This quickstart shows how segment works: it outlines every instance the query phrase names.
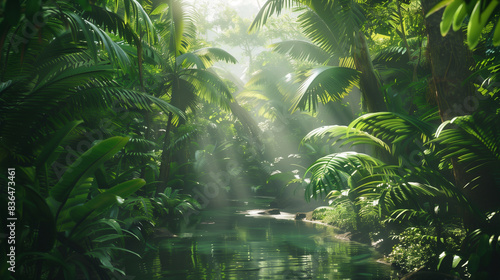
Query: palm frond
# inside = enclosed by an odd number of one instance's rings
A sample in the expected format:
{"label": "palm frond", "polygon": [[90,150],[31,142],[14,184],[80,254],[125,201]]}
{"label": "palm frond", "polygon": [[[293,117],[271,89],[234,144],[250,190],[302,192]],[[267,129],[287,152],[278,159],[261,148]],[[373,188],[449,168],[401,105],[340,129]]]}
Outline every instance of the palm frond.
{"label": "palm frond", "polygon": [[329,140],[335,140],[334,143],[336,143],[340,141],[343,142],[341,146],[349,144],[351,146],[363,144],[367,144],[379,147],[391,153],[391,147],[383,140],[365,131],[358,129],[346,126],[332,125],[334,126],[324,126],[313,130],[306,135],[303,139],[301,143],[303,144],[308,141],[315,139],[321,139],[327,136]]}
{"label": "palm frond", "polygon": [[264,90],[256,89],[250,89],[242,91],[238,94],[237,99],[237,100],[246,101],[254,101],[258,103],[261,102],[266,102],[270,100],[270,98],[262,91]]}
{"label": "palm frond", "polygon": [[194,66],[198,69],[206,69],[206,67],[201,58],[197,55],[193,53],[189,52],[190,53],[185,53],[180,55],[176,57],[176,64],[180,66],[181,65],[185,68],[189,68]]}
{"label": "palm frond", "polygon": [[129,162],[140,162],[152,160],[156,160],[158,159],[158,155],[157,155],[153,152],[139,152],[133,151],[131,152],[126,152],[119,154],[118,158],[122,158],[127,160]]}
{"label": "palm frond", "polygon": [[237,60],[231,54],[224,50],[219,48],[213,47],[206,47],[208,48],[204,48],[193,51],[193,53],[197,55],[203,62],[203,63],[206,69],[212,66],[215,62],[222,61],[228,63],[237,63]]}
{"label": "palm frond", "polygon": [[260,92],[264,94],[271,100],[283,101],[283,106],[290,106],[288,100],[290,95],[295,92],[297,86],[292,83],[292,75],[280,73],[278,69],[270,68],[254,72],[249,81],[245,84],[245,88],[250,91],[256,91]]}
{"label": "palm frond", "polygon": [[117,12],[119,7],[123,6],[124,10],[124,15],[123,19],[125,23],[130,25],[131,27],[135,29],[135,34],[141,34],[144,30],[144,37],[149,44],[154,44],[157,40],[157,38],[154,26],[149,16],[146,12],[141,4],[136,0],[121,0],[122,2],[120,6],[119,0],[116,2],[115,13]]}
{"label": "palm frond", "polygon": [[[443,122],[436,131],[435,139],[430,143],[437,143],[439,148],[437,155],[443,158],[443,162],[449,162],[452,158],[456,157],[458,161],[464,164],[468,172],[481,168],[485,168],[492,171],[500,169],[500,118],[498,114],[488,114],[484,112],[479,112],[472,115],[469,115],[456,117],[450,121]],[[450,124],[456,125],[456,128],[448,127]]]}
{"label": "palm frond", "polygon": [[428,220],[431,220],[430,214],[427,211],[419,209],[420,210],[414,209],[408,209],[404,208],[402,209],[397,209],[393,211],[392,212],[389,217],[384,221],[387,222],[398,222],[400,223],[404,221],[410,221],[416,219],[416,218]]}
{"label": "palm frond", "polygon": [[[362,30],[364,24],[366,20],[366,10],[362,6],[363,2],[359,1],[345,0],[338,1],[331,1],[332,4],[330,10],[325,9],[321,9],[321,6],[315,10],[322,18],[331,19],[335,23],[331,25],[334,29],[343,32],[340,34],[346,34],[345,39],[350,40],[354,34],[353,30],[354,31]],[[335,17],[328,16],[332,12],[337,12]],[[345,38],[340,37],[341,41]]]}
{"label": "palm frond", "polygon": [[352,122],[348,127],[354,127],[363,130],[368,131],[379,138],[384,139],[388,142],[395,143],[414,137],[421,137],[424,142],[430,139],[434,130],[434,126],[415,117],[391,112],[379,112],[377,113],[372,113],[363,115]]}
{"label": "palm frond", "polygon": [[353,58],[351,57],[341,57],[339,60],[339,66],[342,67],[350,68],[355,69],[355,62]]}
{"label": "palm frond", "polygon": [[[431,185],[419,183],[420,182],[411,182],[391,183],[387,182],[378,185],[375,193],[379,199],[379,205],[381,213],[390,213],[396,209],[415,209],[420,210],[427,199],[441,196],[444,197],[443,193],[437,188]],[[370,185],[369,192],[374,190]]]}
{"label": "palm frond", "polygon": [[236,100],[244,102],[250,101],[254,109],[257,110],[259,116],[262,116],[269,119],[274,120],[277,116],[274,114],[276,110],[273,110],[273,105],[271,105],[272,101],[266,94],[266,90],[261,88],[256,88],[251,90],[249,89],[239,93]]}
{"label": "palm frond", "polygon": [[308,71],[306,79],[301,84],[293,101],[292,111],[299,109],[315,112],[316,111],[318,102],[326,103],[330,101],[336,101],[342,99],[349,91],[357,80],[358,78],[358,72],[354,69],[330,66],[321,66],[323,67],[314,68]]}
{"label": "palm frond", "polygon": [[168,148],[169,150],[174,149],[184,144],[198,135],[198,131],[197,129],[193,129],[188,131],[187,131],[180,135],[176,136],[176,137],[169,146]]}
{"label": "palm frond", "polygon": [[189,108],[189,109],[193,110],[197,108],[198,102],[198,90],[197,86],[190,81],[195,79],[192,77],[186,76],[186,78],[170,80],[167,84],[169,88],[170,96],[170,104],[184,111]]}
{"label": "palm frond", "polygon": [[82,64],[83,61],[91,61],[92,57],[89,51],[87,51],[85,42],[74,42],[71,32],[63,32],[45,44],[42,44],[37,56],[33,56],[30,63],[33,68],[28,71],[39,73],[45,75],[48,69],[61,67],[55,65],[59,63],[62,64],[75,65]]}
{"label": "palm frond", "polygon": [[319,64],[327,64],[331,58],[332,58],[330,54],[326,52],[321,48],[309,42],[300,40],[290,40],[276,43],[271,45],[272,50],[279,53],[289,55],[295,59],[307,61]]}
{"label": "palm frond", "polygon": [[182,45],[185,23],[186,23],[185,18],[186,14],[181,1],[174,0],[170,0],[168,3],[168,8],[167,17],[168,21],[167,23],[170,28],[166,29],[169,42],[169,50],[176,56],[181,53],[186,49]]}
{"label": "palm frond", "polygon": [[378,52],[375,56],[373,60],[374,65],[375,64],[379,63],[381,64],[385,64],[389,63],[392,65],[399,62],[402,64],[407,64],[408,62],[408,57],[406,53],[408,51],[405,47],[393,46],[384,49]]}
{"label": "palm frond", "polygon": [[205,69],[211,67],[215,62],[222,61],[229,63],[236,63],[237,61],[233,56],[224,50],[217,48],[211,47],[207,47],[190,52],[182,54],[176,57],[176,61],[177,65],[183,65],[183,68],[187,68],[191,67],[196,66],[197,69]]}
{"label": "palm frond", "polygon": [[182,72],[181,77],[190,83],[196,88],[197,92],[196,94],[203,100],[210,103],[217,104],[222,108],[229,111],[229,104],[232,100],[232,97],[225,83],[215,74],[209,71],[198,69],[183,69]]}
{"label": "palm frond", "polygon": [[259,11],[249,28],[249,31],[255,31],[265,25],[269,18],[274,15],[280,15],[284,9],[288,9],[292,7],[297,6],[300,1],[296,0],[268,0],[262,7]]}
{"label": "palm frond", "polygon": [[135,108],[150,111],[154,111],[153,104],[159,108],[162,111],[166,113],[172,113],[180,117],[184,117],[184,113],[180,109],[169,103],[161,99],[146,93],[123,88],[116,84],[111,82],[105,84],[101,84],[97,89],[91,86],[89,87],[80,89],[79,94],[74,96],[70,102],[76,105],[83,105],[86,101],[91,106],[93,105],[99,108],[107,108],[111,106],[127,108]]}
{"label": "palm frond", "polygon": [[326,196],[331,190],[339,190],[348,188],[347,180],[355,171],[363,169],[369,174],[373,173],[374,168],[384,165],[383,162],[375,158],[365,154],[353,152],[345,152],[343,153],[336,153],[321,158],[316,161],[307,169],[306,174],[311,173],[310,183],[307,185],[305,195],[306,195],[306,199]]}
{"label": "palm frond", "polygon": [[[123,88],[112,80],[114,72],[111,65],[104,63],[94,64],[89,55],[81,50],[70,45],[70,50],[63,51],[61,57],[47,51],[47,56],[33,62],[29,72],[13,81],[3,89],[0,105],[5,114],[1,114],[0,129],[2,136],[2,145],[10,146],[8,153],[24,162],[33,160],[23,156],[30,154],[37,154],[31,149],[37,149],[39,140],[44,139],[46,134],[70,121],[81,118],[91,109],[97,109],[108,110],[112,108],[140,109],[153,111],[155,106],[165,112],[181,116],[185,116],[182,112],[169,103],[145,93]],[[60,48],[55,42],[56,49]],[[17,141],[20,137],[24,141]],[[52,47],[51,43],[47,47]]]}
{"label": "palm frond", "polygon": [[[161,49],[157,45],[153,46],[146,43],[146,42],[142,41],[141,45],[142,49],[142,55],[143,63],[154,65],[158,65],[166,69],[170,70],[170,66],[164,56]],[[137,47],[133,45],[130,45],[126,43],[121,43],[120,46],[129,56],[133,57],[137,57]]]}
{"label": "palm frond", "polygon": [[153,150],[159,148],[159,146],[156,142],[146,139],[133,137],[129,139],[129,141],[126,146],[127,150],[131,149],[133,150],[146,151]]}
{"label": "palm frond", "polygon": [[336,54],[340,56],[345,56],[347,52],[346,46],[341,44],[339,37],[338,30],[334,30],[330,22],[324,21],[332,18],[332,14],[325,18],[321,17],[317,12],[309,8],[304,7],[300,9],[301,13],[297,18],[301,29],[304,35],[325,52],[331,55]]}
{"label": "palm frond", "polygon": [[105,8],[98,6],[93,5],[91,12],[84,12],[82,16],[91,22],[105,30],[112,33],[120,38],[124,39],[127,43],[136,45],[139,43],[139,39],[138,34],[141,33],[133,29],[131,25],[127,23],[124,19],[117,14],[110,11]]}
{"label": "palm frond", "polygon": [[95,42],[98,42],[106,51],[109,55],[110,60],[117,65],[119,65],[121,69],[126,70],[130,67],[131,63],[127,55],[119,45],[115,42],[99,27],[93,23],[82,18],[78,15],[72,12],[65,12],[64,15],[69,24],[73,34],[77,35],[81,32],[83,35],[94,61],[97,62],[97,47]]}

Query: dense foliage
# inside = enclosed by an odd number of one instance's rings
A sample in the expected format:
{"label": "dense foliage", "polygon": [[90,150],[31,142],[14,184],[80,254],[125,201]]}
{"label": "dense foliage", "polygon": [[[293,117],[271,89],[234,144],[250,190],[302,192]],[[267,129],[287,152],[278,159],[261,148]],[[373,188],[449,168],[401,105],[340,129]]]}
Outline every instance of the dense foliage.
{"label": "dense foliage", "polygon": [[[277,196],[278,207],[285,207],[293,192],[305,192],[305,199],[327,199],[331,205],[317,209],[313,217],[363,236],[360,240],[387,245],[384,253],[404,271],[429,270],[466,279],[489,279],[500,274],[500,99],[497,80],[500,30],[496,8],[499,1],[440,1],[267,0],[253,18],[244,18],[226,4],[218,15],[210,15],[210,1],[193,6],[182,0],[60,0],[5,0],[0,8],[0,158],[1,204],[11,206],[10,217],[16,217],[15,270],[9,262],[1,261],[1,279],[118,279],[127,275],[124,264],[158,250],[157,239],[174,237],[197,220],[197,213],[208,207],[227,206],[231,200],[256,194]],[[240,52],[246,69],[239,72],[229,64],[238,63],[232,51]],[[1,240],[2,252],[9,252],[11,243]]]}

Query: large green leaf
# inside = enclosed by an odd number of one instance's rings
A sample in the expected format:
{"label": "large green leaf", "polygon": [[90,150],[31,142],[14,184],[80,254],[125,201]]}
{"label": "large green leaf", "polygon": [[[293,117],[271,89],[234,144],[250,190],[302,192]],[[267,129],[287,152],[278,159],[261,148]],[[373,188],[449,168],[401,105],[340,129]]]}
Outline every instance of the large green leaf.
{"label": "large green leaf", "polygon": [[70,211],[71,215],[74,220],[79,222],[85,219],[94,217],[102,212],[116,203],[121,199],[128,197],[139,189],[147,183],[142,179],[133,179],[115,186],[96,196],[89,201],[82,205],[77,206]]}
{"label": "large green leaf", "polygon": [[113,157],[117,152],[123,148],[128,141],[129,138],[116,136],[102,141],[87,151],[82,155],[68,168],[59,181],[50,191],[50,195],[58,202],[64,202],[68,197],[73,188],[77,186],[79,182],[89,176],[98,168],[100,164]]}
{"label": "large green leaf", "polygon": [[[122,198],[125,198],[129,196],[135,192],[140,188],[146,184],[146,181],[142,179],[133,179],[126,182],[117,185],[107,190],[103,193],[112,194],[118,196]],[[87,202],[88,207],[92,205],[91,201],[99,197],[97,196],[88,203]]]}
{"label": "large green leaf", "polygon": [[50,139],[48,143],[44,147],[38,156],[35,162],[35,167],[40,167],[44,164],[52,164],[51,159],[54,159],[55,150],[61,143],[68,134],[77,126],[84,121],[78,120],[74,121],[68,123],[57,131]]}
{"label": "large green leaf", "polygon": [[29,218],[41,223],[39,225],[40,231],[37,235],[37,249],[42,252],[51,250],[56,240],[56,224],[54,218],[54,216],[46,202],[39,192],[29,186],[24,187],[25,197],[16,202],[23,206],[23,215],[30,216],[23,219],[29,222]]}
{"label": "large green leaf", "polygon": [[[48,200],[49,205],[53,208],[53,212],[59,211],[59,214],[57,216],[57,231],[65,231],[73,229],[75,227],[76,223],[71,215],[71,211],[76,207],[83,205],[88,199],[89,194],[94,188],[92,187],[94,179],[95,178],[89,177],[79,183],[77,187],[73,188],[67,199],[64,204],[59,204],[52,199],[52,198]],[[61,210],[55,209],[58,206]]]}

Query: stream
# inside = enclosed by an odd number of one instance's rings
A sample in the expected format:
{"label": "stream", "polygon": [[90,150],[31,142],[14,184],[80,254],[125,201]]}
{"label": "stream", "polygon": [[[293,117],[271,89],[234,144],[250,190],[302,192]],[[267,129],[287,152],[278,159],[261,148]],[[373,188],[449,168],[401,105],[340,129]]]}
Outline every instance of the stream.
{"label": "stream", "polygon": [[203,211],[202,222],[176,237],[163,240],[159,243],[160,251],[143,259],[140,265],[140,271],[134,279],[191,279],[195,280],[208,279],[346,279],[358,280],[367,279],[396,279],[391,277],[394,273],[388,265],[379,263],[375,260],[381,257],[374,249],[369,246],[353,242],[336,239],[334,229],[320,224],[293,220],[291,215],[267,216],[241,213],[243,207],[230,207],[220,210]]}

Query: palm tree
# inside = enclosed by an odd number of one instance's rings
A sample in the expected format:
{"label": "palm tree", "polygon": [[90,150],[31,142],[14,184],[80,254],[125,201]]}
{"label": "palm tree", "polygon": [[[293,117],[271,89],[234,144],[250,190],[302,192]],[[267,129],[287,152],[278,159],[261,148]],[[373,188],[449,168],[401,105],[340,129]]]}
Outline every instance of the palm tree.
{"label": "palm tree", "polygon": [[[209,69],[216,61],[235,63],[236,59],[224,50],[217,48],[204,48],[196,50],[191,50],[191,42],[195,28],[189,13],[185,8],[183,1],[172,0],[165,5],[158,6],[156,10],[164,9],[166,16],[165,27],[160,33],[160,50],[152,49],[152,53],[162,70],[162,76],[159,89],[154,95],[168,98],[170,104],[184,111],[195,111],[199,101],[203,101],[216,104],[225,110],[229,110],[232,97],[225,83],[214,72]],[[179,123],[178,115],[167,113],[167,123],[163,139],[159,180],[164,182],[168,179],[171,160],[170,140],[173,127]]]}
{"label": "palm tree", "polygon": [[[363,97],[369,112],[386,111],[383,93],[380,82],[374,70],[371,60],[365,36],[363,32],[363,25],[366,19],[366,13],[361,4],[356,1],[347,0],[337,1],[324,0],[314,1],[300,1],[268,0],[262,7],[251,26],[250,30],[256,29],[265,24],[270,16],[281,13],[283,9],[294,7],[299,11],[298,21],[305,35],[311,40],[313,44],[302,41],[287,41],[275,45],[275,49],[282,52],[293,53],[301,57],[324,64],[324,66],[313,69],[301,86],[297,95],[295,108],[302,108],[306,106],[312,109],[319,100],[323,102],[342,98],[359,76],[359,85],[362,91]],[[338,63],[340,57],[340,67],[332,66]]]}

